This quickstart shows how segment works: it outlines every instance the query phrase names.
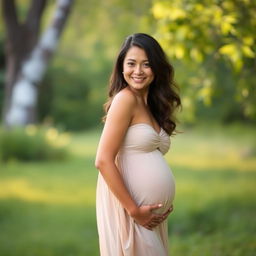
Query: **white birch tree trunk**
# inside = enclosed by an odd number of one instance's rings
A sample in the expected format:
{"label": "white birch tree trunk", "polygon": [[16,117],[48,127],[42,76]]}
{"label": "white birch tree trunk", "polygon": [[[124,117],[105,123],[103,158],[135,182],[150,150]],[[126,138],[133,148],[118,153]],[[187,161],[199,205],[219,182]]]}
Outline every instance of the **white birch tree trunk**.
{"label": "white birch tree trunk", "polygon": [[23,62],[21,68],[18,78],[13,87],[9,107],[4,116],[4,122],[8,127],[17,126],[23,126],[29,123],[33,122],[31,118],[31,111],[34,112],[37,106],[38,92],[38,85],[42,78],[46,70],[48,64],[56,48],[63,28],[74,0],[57,0],[56,7],[52,20],[49,26],[42,35],[29,57]]}

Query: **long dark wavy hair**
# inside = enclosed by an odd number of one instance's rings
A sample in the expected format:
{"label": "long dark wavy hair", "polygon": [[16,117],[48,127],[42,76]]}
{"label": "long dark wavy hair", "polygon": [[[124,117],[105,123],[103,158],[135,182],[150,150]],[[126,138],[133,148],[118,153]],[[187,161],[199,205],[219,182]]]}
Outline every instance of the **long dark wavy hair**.
{"label": "long dark wavy hair", "polygon": [[113,71],[110,78],[109,88],[108,97],[109,95],[108,101],[104,104],[104,108],[107,114],[110,107],[113,97],[120,91],[128,85],[123,76],[123,62],[128,51],[132,46],[136,46],[144,50],[148,58],[149,64],[154,74],[154,79],[150,85],[147,102],[152,114],[160,126],[171,136],[175,131],[176,125],[176,120],[174,114],[176,109],[181,108],[181,101],[178,92],[178,88],[174,81],[174,70],[172,66],[168,61],[166,56],[163,50],[157,41],[149,35],[142,33],[136,33],[127,37],[122,46],[116,60]]}

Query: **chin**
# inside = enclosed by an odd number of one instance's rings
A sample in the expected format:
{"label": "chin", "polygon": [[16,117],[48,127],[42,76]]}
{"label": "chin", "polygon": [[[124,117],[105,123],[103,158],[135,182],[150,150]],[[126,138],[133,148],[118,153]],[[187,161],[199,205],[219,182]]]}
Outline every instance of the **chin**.
{"label": "chin", "polygon": [[134,84],[136,85],[133,84],[129,86],[132,88],[138,90],[143,90],[149,88],[149,85],[141,84]]}

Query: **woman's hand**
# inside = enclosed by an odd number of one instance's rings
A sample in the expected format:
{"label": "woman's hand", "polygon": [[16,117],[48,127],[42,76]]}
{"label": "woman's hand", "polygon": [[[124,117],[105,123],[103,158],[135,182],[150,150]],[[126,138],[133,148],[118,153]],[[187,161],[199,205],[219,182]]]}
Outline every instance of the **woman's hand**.
{"label": "woman's hand", "polygon": [[131,217],[133,217],[136,223],[137,223],[150,230],[151,230],[157,226],[165,220],[173,210],[173,205],[164,213],[163,214],[159,214],[153,213],[153,209],[154,210],[161,208],[162,206],[161,204],[157,204],[155,205],[143,205],[138,208],[137,209],[134,213],[131,214]]}

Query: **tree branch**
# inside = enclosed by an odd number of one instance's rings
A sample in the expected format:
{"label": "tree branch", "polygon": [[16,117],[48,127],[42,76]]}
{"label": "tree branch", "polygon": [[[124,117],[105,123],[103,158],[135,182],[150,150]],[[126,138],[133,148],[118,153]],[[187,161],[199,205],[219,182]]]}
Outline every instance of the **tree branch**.
{"label": "tree branch", "polygon": [[38,35],[40,28],[40,23],[42,15],[46,6],[48,0],[32,0],[31,3],[28,13],[27,18],[25,22],[25,25],[29,31],[36,35]]}
{"label": "tree branch", "polygon": [[6,25],[6,30],[7,38],[11,43],[11,41],[15,41],[16,35],[16,33],[19,27],[15,2],[15,0],[2,0],[2,12],[4,21]]}

